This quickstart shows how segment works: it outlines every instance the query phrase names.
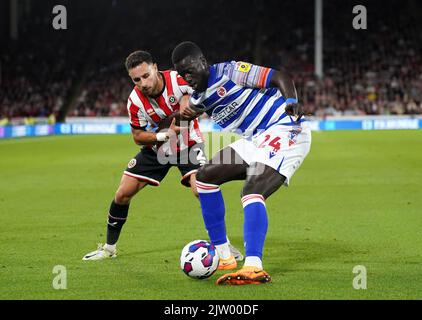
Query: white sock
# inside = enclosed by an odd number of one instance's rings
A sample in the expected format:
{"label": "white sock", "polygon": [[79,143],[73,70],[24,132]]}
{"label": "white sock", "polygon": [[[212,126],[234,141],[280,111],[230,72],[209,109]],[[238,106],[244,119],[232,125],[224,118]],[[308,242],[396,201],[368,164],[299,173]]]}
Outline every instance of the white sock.
{"label": "white sock", "polygon": [[218,254],[220,258],[224,259],[228,259],[231,255],[230,248],[229,249],[229,244],[227,241],[226,243],[219,245],[217,245],[215,246]]}
{"label": "white sock", "polygon": [[245,266],[249,266],[256,267],[263,270],[262,261],[258,256],[247,256],[245,259],[244,267]]}
{"label": "white sock", "polygon": [[115,252],[116,250],[116,244],[113,245],[107,244],[104,246],[104,249],[110,252]]}

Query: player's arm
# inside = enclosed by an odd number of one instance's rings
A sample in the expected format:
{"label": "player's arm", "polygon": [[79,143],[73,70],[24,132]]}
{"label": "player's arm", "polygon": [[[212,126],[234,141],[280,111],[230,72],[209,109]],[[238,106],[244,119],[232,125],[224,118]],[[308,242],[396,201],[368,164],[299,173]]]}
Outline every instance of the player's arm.
{"label": "player's arm", "polygon": [[303,115],[303,111],[301,107],[298,103],[297,91],[296,90],[293,79],[289,73],[284,67],[278,70],[272,70],[271,76],[269,80],[269,87],[277,87],[286,99],[286,107],[285,109],[287,114],[291,116],[298,116],[298,121]]}
{"label": "player's arm", "polygon": [[203,111],[198,110],[191,102],[189,98],[190,96],[188,95],[184,95],[186,96],[183,96],[179,103],[180,105],[180,119],[190,121],[196,118],[201,115]]}
{"label": "player's arm", "polygon": [[229,67],[228,75],[234,82],[243,86],[254,88],[266,88],[275,87],[279,89],[286,101],[286,114],[293,116],[298,116],[298,120],[304,114],[298,102],[297,94],[293,79],[289,73],[284,67],[277,70],[270,68],[255,65],[245,62],[232,62]]}
{"label": "player's arm", "polygon": [[182,128],[176,124],[176,121],[179,116],[179,112],[176,112],[161,122],[158,127],[157,132],[146,131],[145,128],[135,128],[132,126],[131,130],[133,138],[135,143],[139,145],[152,145],[160,142],[164,142],[169,140],[173,135],[179,134]]}
{"label": "player's arm", "polygon": [[[128,100],[127,106],[129,117],[132,135],[134,142],[139,145],[151,145],[155,144],[159,142],[164,142],[168,140],[171,136],[180,133],[180,127],[176,125],[175,121],[176,119],[176,114],[174,114],[160,122],[158,128],[155,132],[148,131],[146,130],[148,122],[145,116],[139,106],[135,105],[130,97]],[[163,128],[169,128],[164,132]]]}
{"label": "player's arm", "polygon": [[156,133],[147,131],[144,129],[136,129],[132,127],[131,130],[134,142],[138,145],[151,145],[155,144],[160,141],[167,141],[169,136],[165,133]]}
{"label": "player's arm", "polygon": [[169,138],[163,133],[163,134],[152,132],[146,130],[148,124],[147,120],[138,106],[134,104],[129,97],[127,107],[129,115],[132,136],[134,141],[138,145],[151,145],[155,144],[159,141],[165,141]]}

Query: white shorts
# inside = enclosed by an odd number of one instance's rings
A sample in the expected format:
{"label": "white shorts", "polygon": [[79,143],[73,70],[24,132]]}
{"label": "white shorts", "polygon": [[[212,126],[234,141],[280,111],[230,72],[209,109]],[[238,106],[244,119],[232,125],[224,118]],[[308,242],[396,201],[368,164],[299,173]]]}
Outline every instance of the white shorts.
{"label": "white shorts", "polygon": [[294,173],[300,166],[310,150],[311,142],[311,131],[309,127],[303,124],[297,127],[285,126],[281,124],[275,124],[266,130],[254,136],[250,139],[242,138],[229,145],[249,166],[252,163],[262,163],[274,169],[286,178],[284,185],[288,186],[290,180]]}

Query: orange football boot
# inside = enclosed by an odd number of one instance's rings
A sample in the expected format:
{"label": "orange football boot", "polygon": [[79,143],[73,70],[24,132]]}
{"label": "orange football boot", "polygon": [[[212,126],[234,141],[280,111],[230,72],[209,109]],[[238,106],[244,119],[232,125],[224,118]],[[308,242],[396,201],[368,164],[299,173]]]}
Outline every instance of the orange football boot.
{"label": "orange football boot", "polygon": [[237,262],[234,256],[230,256],[229,258],[225,259],[220,258],[218,268],[218,270],[232,270],[237,268]]}
{"label": "orange football boot", "polygon": [[271,278],[269,274],[263,270],[256,267],[248,266],[242,268],[236,272],[226,274],[222,276],[217,280],[216,285],[235,285],[256,284],[262,284],[271,282]]}

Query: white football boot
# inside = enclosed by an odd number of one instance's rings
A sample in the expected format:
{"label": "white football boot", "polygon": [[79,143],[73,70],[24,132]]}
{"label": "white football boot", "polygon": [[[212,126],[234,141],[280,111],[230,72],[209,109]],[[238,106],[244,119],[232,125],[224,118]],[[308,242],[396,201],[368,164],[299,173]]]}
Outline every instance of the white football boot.
{"label": "white football boot", "polygon": [[101,260],[111,258],[116,258],[117,256],[117,250],[111,251],[108,249],[106,243],[105,245],[99,244],[97,250],[89,253],[85,255],[82,259],[83,260]]}
{"label": "white football boot", "polygon": [[244,259],[244,257],[241,252],[230,243],[229,244],[230,251],[232,256],[234,256],[235,260],[238,261],[243,261]]}

